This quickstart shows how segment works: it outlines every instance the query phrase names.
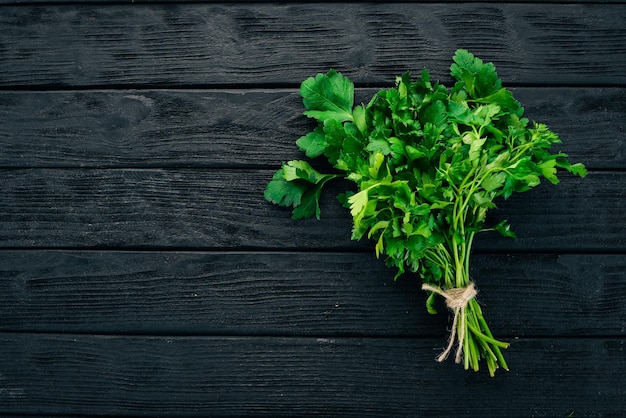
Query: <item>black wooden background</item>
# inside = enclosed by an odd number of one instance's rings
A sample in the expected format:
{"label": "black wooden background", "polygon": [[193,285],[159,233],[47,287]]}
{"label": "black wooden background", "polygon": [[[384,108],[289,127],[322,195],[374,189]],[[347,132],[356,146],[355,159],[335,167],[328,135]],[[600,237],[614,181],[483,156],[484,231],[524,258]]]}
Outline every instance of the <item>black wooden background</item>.
{"label": "black wooden background", "polygon": [[[626,256],[626,5],[621,2],[288,3],[141,2],[0,0],[0,415],[132,416],[491,416],[620,417],[626,415]],[[448,70],[454,51],[462,46],[496,65],[500,75],[526,108],[527,116],[546,123],[564,139],[560,149],[591,170],[584,180],[564,175],[558,187],[547,184],[502,203],[491,219],[508,218],[520,238],[515,241],[488,234],[477,238],[472,274],[480,290],[479,299],[495,335],[512,343],[505,353],[512,371],[489,377],[486,371],[468,373],[450,360],[440,365],[434,359],[446,342],[449,314],[427,315],[418,279],[406,276],[395,283],[367,242],[350,242],[350,217],[329,192],[323,203],[322,220],[292,221],[288,211],[264,202],[263,188],[281,162],[302,156],[293,142],[310,128],[296,90],[303,79],[334,67],[357,83],[357,96],[365,100],[378,88],[390,86],[398,74],[428,67],[436,78],[449,84]]]}

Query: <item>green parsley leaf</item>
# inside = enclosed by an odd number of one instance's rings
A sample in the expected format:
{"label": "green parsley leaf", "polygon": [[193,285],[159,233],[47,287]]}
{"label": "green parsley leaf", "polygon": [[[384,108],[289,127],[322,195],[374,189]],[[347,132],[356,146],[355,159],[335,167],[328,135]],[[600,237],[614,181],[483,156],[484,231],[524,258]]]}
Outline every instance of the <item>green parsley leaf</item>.
{"label": "green parsley leaf", "polygon": [[352,110],[354,101],[354,86],[352,82],[334,70],[330,70],[326,75],[319,74],[315,77],[310,77],[301,84],[300,92],[304,105],[307,110],[304,114],[320,121],[331,119],[341,122],[353,120]]}
{"label": "green parsley leaf", "polygon": [[493,227],[493,229],[505,237],[514,238],[516,238],[515,232],[511,231],[510,226],[506,220],[503,220]]}
{"label": "green parsley leaf", "polygon": [[301,150],[305,152],[307,157],[314,158],[323,155],[327,145],[323,128],[318,126],[315,130],[298,139],[296,143]]}
{"label": "green parsley leaf", "polygon": [[292,218],[297,219],[309,218],[313,216],[319,219],[321,213],[319,203],[322,189],[326,182],[339,176],[335,174],[323,174],[314,169],[305,161],[294,160],[284,164],[274,175],[272,179],[266,187],[264,194],[265,199],[273,203],[288,207],[290,206],[294,208]]}
{"label": "green parsley leaf", "polygon": [[458,49],[453,58],[455,63],[450,67],[451,75],[461,83],[471,98],[484,98],[497,92],[501,88],[501,83],[495,70],[495,66],[491,63],[485,63],[468,51],[463,49]]}
{"label": "green parsley leaf", "polygon": [[286,180],[284,177],[282,168],[273,175],[272,181],[269,182],[264,193],[265,199],[275,204],[288,207],[291,206],[299,206],[301,203],[301,199],[303,194],[309,186],[306,184]]}

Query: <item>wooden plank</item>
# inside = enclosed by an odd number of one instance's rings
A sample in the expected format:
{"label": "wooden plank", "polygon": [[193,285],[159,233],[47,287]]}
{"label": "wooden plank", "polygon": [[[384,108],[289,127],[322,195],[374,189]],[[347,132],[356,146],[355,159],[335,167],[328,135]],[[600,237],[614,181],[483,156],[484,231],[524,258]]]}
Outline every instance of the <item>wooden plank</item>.
{"label": "wooden plank", "polygon": [[[417,277],[406,275],[394,283],[392,271],[370,253],[204,253],[20,251],[0,251],[0,331],[26,332],[181,335],[384,336],[438,336],[443,342],[450,317],[441,302],[438,316],[428,315],[424,307],[425,297]],[[626,261],[623,255],[553,254],[480,254],[474,254],[472,274],[480,291],[478,298],[493,331],[499,338],[574,336],[626,336],[626,306],[622,303],[626,295]]]}
{"label": "wooden plank", "polygon": [[495,61],[501,74],[508,82],[517,84],[588,85],[625,85],[626,77],[622,69],[626,56],[626,37],[623,30],[626,5],[580,4],[420,4],[400,3],[388,4],[359,3],[241,4],[164,4],[106,5],[4,6],[1,14],[0,85],[31,87],[139,85],[148,86],[282,85],[295,84],[315,72],[336,68],[360,83],[384,84],[406,70],[418,71],[426,65],[439,78],[446,78],[455,48],[466,47],[487,61]]}
{"label": "wooden plank", "polygon": [[[341,191],[349,190],[353,185],[334,183],[322,198],[322,220],[291,221],[291,211],[265,202],[262,193],[273,172],[264,170],[104,170],[28,169],[3,171],[0,184],[0,226],[2,231],[0,247],[99,247],[134,248],[315,249],[372,248],[368,242],[355,243],[350,240],[351,222],[348,211],[333,198]],[[518,195],[500,204],[500,210],[494,210],[491,218],[494,222],[506,216],[518,234],[519,240],[504,239],[495,233],[476,238],[477,248],[503,250],[624,251],[626,226],[623,193],[625,172],[592,172],[584,180],[563,175],[561,185],[542,184],[535,190]]]}
{"label": "wooden plank", "polygon": [[302,114],[303,109],[298,94],[293,91],[234,91],[152,91],[32,93],[28,92],[0,92],[0,146],[3,150],[0,164],[11,167],[39,166],[84,167],[104,166],[111,167],[165,167],[170,166],[245,167],[271,164],[275,165],[287,156],[301,156],[294,141],[311,128],[309,122]]}
{"label": "wooden plank", "polygon": [[[277,166],[280,162],[303,157],[294,141],[309,131],[313,124],[302,115],[303,109],[298,93],[294,90],[168,91],[132,91],[0,92],[0,166],[9,167],[167,167],[178,166],[248,168],[266,165]],[[545,123],[561,136],[564,143],[559,150],[570,154],[571,160],[584,162],[590,168],[626,168],[626,137],[622,122],[626,119],[626,90],[619,88],[516,88],[513,92],[525,107],[527,117]],[[357,100],[367,102],[377,89],[357,89]]]}
{"label": "wooden plank", "polygon": [[[69,414],[201,416],[310,416],[315,415],[348,417],[411,416],[564,416],[571,413],[584,417],[621,416],[626,402],[626,364],[623,353],[624,341],[616,339],[579,339],[517,340],[508,351],[511,371],[490,379],[485,371],[478,374],[468,373],[452,362],[435,363],[433,346],[439,343],[431,339],[296,338],[178,337],[143,337],[63,335],[0,334],[1,381],[0,408],[6,413],[45,414]],[[455,392],[449,395],[452,384]]]}
{"label": "wooden plank", "polygon": [[[58,3],[58,0],[0,0],[0,5],[22,5]],[[117,3],[117,0],[66,0],[62,3],[67,4],[102,3],[102,4]],[[459,0],[402,0],[406,3],[459,3]],[[589,0],[550,0],[550,3],[574,4],[579,3],[589,3]],[[546,3],[546,0],[507,0],[507,3]],[[595,0],[595,3],[624,4],[624,0]],[[376,3],[376,0],[344,0],[345,3]],[[254,3],[288,3],[288,1],[275,1],[259,0]],[[151,0],[134,0],[132,4],[150,4]],[[472,0],[472,3],[493,3],[495,0]],[[251,0],[229,0],[228,3],[249,3]],[[189,0],[168,0],[167,3],[185,3]],[[205,0],[204,3],[224,3],[224,1]]]}

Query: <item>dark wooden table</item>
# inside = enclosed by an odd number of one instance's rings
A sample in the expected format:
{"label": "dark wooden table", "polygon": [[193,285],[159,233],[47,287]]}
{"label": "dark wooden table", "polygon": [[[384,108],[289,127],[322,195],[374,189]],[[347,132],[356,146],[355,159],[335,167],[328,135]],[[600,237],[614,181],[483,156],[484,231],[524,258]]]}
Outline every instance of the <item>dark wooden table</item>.
{"label": "dark wooden table", "polygon": [[[626,417],[626,70],[626,6],[623,2],[475,3],[284,3],[142,2],[0,0],[0,416],[303,416]],[[519,238],[515,241],[488,234],[478,238],[472,273],[480,290],[479,299],[495,334],[512,343],[505,353],[512,371],[489,377],[486,371],[468,373],[450,360],[441,364],[433,360],[445,343],[449,314],[427,315],[418,278],[407,276],[395,282],[368,242],[350,242],[350,217],[330,193],[323,199],[322,220],[291,221],[289,212],[263,201],[263,188],[281,162],[302,156],[293,142],[310,128],[296,90],[303,79],[333,67],[352,79],[363,100],[407,70],[417,73],[425,66],[443,83],[450,83],[448,70],[453,52],[462,46],[496,65],[500,75],[523,104],[529,117],[547,123],[564,140],[559,149],[591,170],[584,180],[564,175],[558,187],[547,184],[503,202],[493,216],[508,218]]]}

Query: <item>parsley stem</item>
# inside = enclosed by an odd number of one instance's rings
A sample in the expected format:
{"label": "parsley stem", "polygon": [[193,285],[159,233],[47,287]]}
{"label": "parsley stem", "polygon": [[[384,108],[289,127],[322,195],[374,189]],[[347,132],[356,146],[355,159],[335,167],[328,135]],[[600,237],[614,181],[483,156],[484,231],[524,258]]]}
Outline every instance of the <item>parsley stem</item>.
{"label": "parsley stem", "polygon": [[478,336],[479,337],[483,340],[495,346],[503,348],[506,348],[510,345],[507,343],[505,343],[488,336],[480,331],[478,328],[476,328],[468,323],[467,325],[474,335]]}

